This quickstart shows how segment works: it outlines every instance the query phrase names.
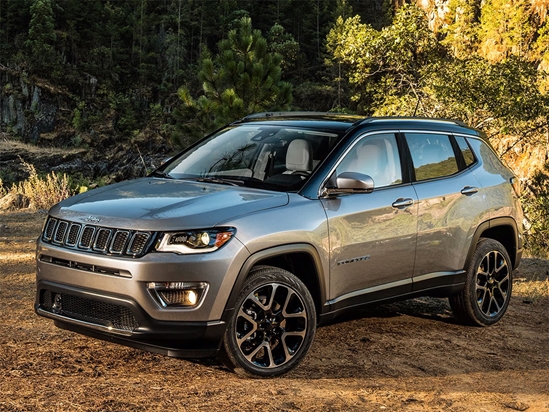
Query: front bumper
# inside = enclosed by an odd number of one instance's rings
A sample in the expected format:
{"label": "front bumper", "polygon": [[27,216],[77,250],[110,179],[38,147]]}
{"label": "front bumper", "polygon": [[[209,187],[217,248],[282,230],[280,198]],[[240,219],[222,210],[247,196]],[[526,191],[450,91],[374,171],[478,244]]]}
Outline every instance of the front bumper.
{"label": "front bumper", "polygon": [[56,326],[92,337],[174,357],[192,358],[211,357],[217,355],[226,327],[224,321],[193,322],[161,321],[152,318],[134,301],[122,296],[104,296],[101,292],[79,289],[46,281],[38,281],[35,308],[37,314],[54,320]]}
{"label": "front bumper", "polygon": [[[193,255],[178,255],[174,253],[151,253],[136,259],[87,253],[38,242],[35,310],[37,314],[54,320],[57,326],[90,336],[134,347],[177,357],[210,357],[217,353],[226,328],[225,321],[233,310],[227,304],[240,269],[250,254],[236,238],[228,244],[211,254]],[[207,282],[209,286],[204,297],[195,307],[183,308],[169,308],[161,306],[150,292],[147,285],[151,282]]]}

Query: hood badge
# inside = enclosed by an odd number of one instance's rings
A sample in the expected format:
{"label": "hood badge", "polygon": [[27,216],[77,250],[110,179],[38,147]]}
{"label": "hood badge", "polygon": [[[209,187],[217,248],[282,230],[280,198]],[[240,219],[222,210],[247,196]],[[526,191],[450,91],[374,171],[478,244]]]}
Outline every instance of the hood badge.
{"label": "hood badge", "polygon": [[95,224],[99,223],[101,219],[95,216],[89,215],[84,219],[86,222],[95,223]]}

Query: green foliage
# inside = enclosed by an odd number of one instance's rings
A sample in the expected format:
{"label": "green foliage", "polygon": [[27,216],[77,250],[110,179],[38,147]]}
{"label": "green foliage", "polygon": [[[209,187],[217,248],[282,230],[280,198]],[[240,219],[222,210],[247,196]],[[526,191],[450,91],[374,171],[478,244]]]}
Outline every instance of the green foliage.
{"label": "green foliage", "polygon": [[116,94],[112,93],[110,96],[110,108],[116,113],[115,124],[116,129],[126,138],[132,137],[139,130],[140,125],[137,118],[138,108],[134,107],[132,99],[128,95],[120,93]]}
{"label": "green foliage", "polygon": [[206,51],[202,59],[198,78],[202,85],[202,95],[195,100],[186,86],[179,89],[178,95],[182,104],[177,114],[181,124],[182,138],[176,142],[181,146],[185,146],[197,138],[229,122],[251,113],[272,110],[284,110],[290,107],[292,99],[292,86],[288,83],[281,81],[281,55],[269,51],[267,42],[259,30],[253,30],[250,18],[245,17],[240,20],[239,28],[230,31],[227,38],[218,44],[218,53],[214,58]]}
{"label": "green foliage", "polygon": [[433,92],[433,97],[444,108],[438,111],[436,115],[461,119],[478,127],[491,123],[491,128],[496,128],[505,133],[518,132],[525,127],[525,122],[532,122],[543,116],[549,106],[548,96],[541,93],[538,85],[541,74],[536,69],[534,64],[513,56],[510,59],[493,64],[479,57],[449,60],[440,65],[430,84]]}
{"label": "green foliage", "polygon": [[[346,64],[349,82],[355,86],[355,99],[359,105],[359,110],[378,115],[415,115],[455,118],[480,127],[488,127],[507,134],[527,130],[526,123],[538,121],[549,108],[548,96],[539,89],[544,75],[538,70],[535,63],[512,54],[506,59],[493,63],[477,55],[471,54],[467,55],[470,45],[458,50],[458,56],[453,55],[434,35],[427,25],[427,19],[423,12],[414,6],[405,6],[398,11],[391,25],[380,30],[361,24],[358,16],[345,20],[339,19],[328,37],[328,48],[335,58]],[[461,20],[472,21],[479,5],[476,1],[455,1],[449,4],[466,16],[454,17],[462,25],[467,25]],[[460,33],[474,42],[473,26],[470,33]],[[457,39],[448,35],[443,42],[450,43]],[[457,4],[469,6],[460,9]]]}
{"label": "green foliage", "polygon": [[73,111],[72,126],[78,131],[83,131],[88,125],[85,119],[84,112],[85,107],[86,105],[84,101],[80,101],[77,105],[77,106]]}
{"label": "green foliage", "polygon": [[[412,115],[413,109],[422,98],[426,75],[434,64],[445,52],[428,26],[424,12],[416,6],[408,5],[398,10],[391,25],[380,30],[375,29],[369,25],[361,24],[359,15],[343,21],[340,16],[327,38],[327,47],[336,59],[345,64],[350,83],[355,85],[354,101],[359,102],[359,110],[371,113],[375,111],[375,107],[387,107],[386,103],[392,101],[401,106],[397,113]],[[416,104],[407,104],[412,108],[403,112],[403,107],[399,103],[401,99],[408,100],[412,96]]]}
{"label": "green foliage", "polygon": [[31,20],[29,25],[28,36],[25,45],[30,51],[31,61],[33,66],[40,70],[51,68],[53,63],[56,59],[56,55],[54,45],[56,38],[54,22],[54,15],[52,7],[52,0],[34,0],[30,8]]}
{"label": "green foliage", "polygon": [[528,186],[528,194],[523,197],[522,202],[525,215],[529,224],[525,235],[526,243],[526,248],[533,256],[546,258],[549,254],[549,163],[546,163],[544,169],[535,174]]}
{"label": "green foliage", "polygon": [[466,58],[476,50],[478,42],[478,28],[479,24],[478,17],[480,16],[481,4],[481,0],[450,0],[448,3],[448,11],[445,17],[446,23],[442,30],[444,37],[441,43],[448,46],[456,57],[461,58]]}
{"label": "green foliage", "polygon": [[283,27],[277,23],[269,30],[268,36],[269,44],[269,52],[279,54],[282,58],[280,65],[283,70],[287,70],[295,66],[299,52],[299,45],[291,34],[287,33]]}
{"label": "green foliage", "polygon": [[510,57],[511,55],[520,56],[526,56],[530,47],[535,31],[530,21],[530,0],[489,0],[482,6],[482,14],[480,20],[479,33],[480,49],[481,55],[491,62],[498,62]]}

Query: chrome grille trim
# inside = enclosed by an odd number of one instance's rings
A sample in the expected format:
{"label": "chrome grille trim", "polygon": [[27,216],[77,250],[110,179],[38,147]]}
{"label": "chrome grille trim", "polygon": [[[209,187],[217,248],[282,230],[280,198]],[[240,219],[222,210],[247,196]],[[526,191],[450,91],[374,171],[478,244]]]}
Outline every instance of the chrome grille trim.
{"label": "chrome grille trim", "polygon": [[64,221],[59,221],[56,227],[53,237],[52,242],[62,244],[64,241],[65,237],[68,227],[68,222]]}
{"label": "chrome grille trim", "polygon": [[87,225],[49,217],[44,227],[42,235],[42,241],[58,246],[81,251],[111,255],[128,256],[136,258],[144,255],[147,251],[154,238],[154,233],[150,232],[134,231],[123,229],[110,228],[86,224]]}
{"label": "chrome grille trim", "polygon": [[65,244],[68,246],[75,246],[77,242],[79,234],[80,234],[81,225],[80,224],[72,223],[69,228],[67,238],[66,236]]}
{"label": "chrome grille trim", "polygon": [[93,250],[101,252],[106,252],[107,250],[108,243],[110,239],[112,232],[112,230],[104,228],[98,228],[97,233],[93,247]]}
{"label": "chrome grille trim", "polygon": [[51,218],[49,218],[47,224],[45,225],[43,238],[45,239],[43,240],[49,241],[52,239],[57,222],[57,219]]}
{"label": "chrome grille trim", "polygon": [[109,248],[109,252],[115,254],[122,254],[126,245],[130,235],[129,231],[121,230],[117,230],[113,237]]}
{"label": "chrome grille trim", "polygon": [[83,249],[90,249],[92,244],[93,239],[95,232],[95,227],[91,226],[85,226],[82,233],[79,244],[78,243],[78,248]]}
{"label": "chrome grille trim", "polygon": [[151,236],[151,233],[140,232],[136,232],[133,236],[127,249],[126,253],[129,255],[134,256],[138,255],[143,248],[145,248]]}

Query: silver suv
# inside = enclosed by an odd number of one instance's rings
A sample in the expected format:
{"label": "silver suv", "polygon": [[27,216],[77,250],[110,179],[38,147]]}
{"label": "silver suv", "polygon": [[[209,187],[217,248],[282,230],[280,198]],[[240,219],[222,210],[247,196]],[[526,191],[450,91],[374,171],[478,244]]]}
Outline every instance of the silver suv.
{"label": "silver suv", "polygon": [[292,112],[253,114],[208,136],[176,156],[147,177],[103,187],[68,199],[51,208],[37,246],[37,289],[35,309],[38,314],[53,319],[58,327],[114,342],[177,357],[209,357],[218,355],[230,368],[252,376],[276,376],[293,369],[309,350],[318,324],[329,322],[338,315],[363,305],[424,295],[448,297],[456,318],[466,324],[484,326],[496,323],[505,313],[511,297],[513,269],[519,265],[522,253],[522,213],[518,198],[516,177],[503,165],[480,132],[453,121],[406,118],[363,118],[337,114]]}

